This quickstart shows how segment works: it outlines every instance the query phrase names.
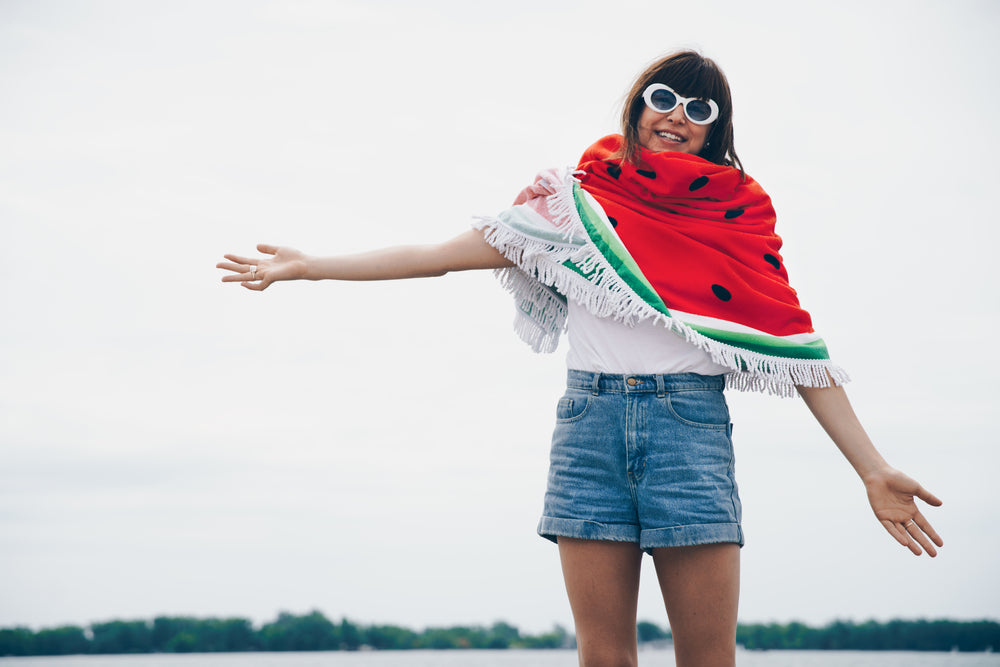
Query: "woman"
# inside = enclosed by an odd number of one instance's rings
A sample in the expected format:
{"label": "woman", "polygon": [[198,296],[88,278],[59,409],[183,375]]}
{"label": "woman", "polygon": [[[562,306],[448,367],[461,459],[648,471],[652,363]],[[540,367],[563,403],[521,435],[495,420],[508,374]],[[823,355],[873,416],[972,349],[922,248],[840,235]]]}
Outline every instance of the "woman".
{"label": "woman", "polygon": [[622,115],[622,135],[603,138],[586,151],[576,172],[543,172],[508,211],[443,244],[390,248],[352,256],[315,258],[291,249],[259,244],[260,259],[229,255],[218,267],[233,272],[222,279],[259,291],[280,280],[380,280],[442,275],[450,271],[496,268],[522,308],[517,332],[537,350],[554,350],[566,319],[570,340],[568,389],[560,403],[540,534],[557,542],[576,628],[581,665],[636,665],[635,623],[642,551],[651,553],[666,606],[678,665],[734,665],[740,551],[743,541],[724,386],[789,395],[797,392],[862,479],[875,514],[893,538],[916,554],[934,555],[943,542],[915,505],[914,496],[934,506],[942,502],[884,461],[858,421],[841,386],[847,375],[832,364],[787,281],[769,197],[744,171],[733,146],[732,109],[728,83],[715,63],[694,52],[679,52],[655,62],[639,76],[627,98]]}

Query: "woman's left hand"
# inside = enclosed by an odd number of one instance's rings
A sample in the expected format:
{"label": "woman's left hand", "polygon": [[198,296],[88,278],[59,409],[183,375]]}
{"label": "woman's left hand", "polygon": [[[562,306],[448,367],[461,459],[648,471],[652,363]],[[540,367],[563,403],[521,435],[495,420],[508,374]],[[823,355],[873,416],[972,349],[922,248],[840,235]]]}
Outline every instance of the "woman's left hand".
{"label": "woman's left hand", "polygon": [[918,498],[932,506],[940,506],[942,501],[924,488],[917,482],[901,472],[890,467],[886,467],[863,478],[868,498],[874,513],[889,533],[900,543],[916,555],[922,555],[922,549],[933,558],[937,553],[935,546],[939,547],[943,546],[943,541],[918,508],[914,499]]}

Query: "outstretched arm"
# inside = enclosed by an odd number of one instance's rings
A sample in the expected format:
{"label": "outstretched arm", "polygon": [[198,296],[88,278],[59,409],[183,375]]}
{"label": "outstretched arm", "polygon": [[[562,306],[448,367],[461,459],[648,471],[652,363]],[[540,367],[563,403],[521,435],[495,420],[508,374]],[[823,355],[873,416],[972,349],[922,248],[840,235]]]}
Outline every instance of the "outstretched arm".
{"label": "outstretched arm", "polygon": [[943,541],[917,507],[915,497],[933,506],[941,505],[942,501],[926,490],[917,482],[889,465],[875,447],[858,420],[843,388],[838,386],[816,388],[800,386],[798,391],[817,420],[857,472],[865,486],[868,498],[875,515],[894,538],[917,555],[922,554],[921,547],[932,557],[936,555],[935,545],[943,547]]}
{"label": "outstretched arm", "polygon": [[330,257],[312,257],[291,248],[259,244],[256,249],[266,256],[258,258],[251,258],[230,254],[224,255],[227,261],[218,263],[216,267],[233,272],[221,278],[223,282],[238,282],[248,289],[262,291],[274,282],[299,279],[316,280],[330,279],[335,280],[368,281],[440,276],[452,271],[497,268],[504,268],[513,264],[486,242],[481,231],[470,230],[450,240],[437,244],[392,247],[358,254]]}

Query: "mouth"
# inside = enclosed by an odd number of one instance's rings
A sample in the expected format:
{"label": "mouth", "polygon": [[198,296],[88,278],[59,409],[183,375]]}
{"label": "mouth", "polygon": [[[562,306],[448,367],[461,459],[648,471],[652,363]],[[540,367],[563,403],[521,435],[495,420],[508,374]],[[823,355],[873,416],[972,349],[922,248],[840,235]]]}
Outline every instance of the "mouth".
{"label": "mouth", "polygon": [[685,139],[679,135],[670,132],[664,131],[656,131],[655,134],[659,137],[668,141],[676,143],[681,143],[685,141]]}

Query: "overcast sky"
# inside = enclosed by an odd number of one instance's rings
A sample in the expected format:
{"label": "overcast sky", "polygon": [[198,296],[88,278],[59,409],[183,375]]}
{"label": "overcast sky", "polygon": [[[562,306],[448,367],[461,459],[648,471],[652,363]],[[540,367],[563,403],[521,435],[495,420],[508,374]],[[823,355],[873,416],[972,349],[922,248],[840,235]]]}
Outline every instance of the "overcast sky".
{"label": "overcast sky", "polygon": [[[742,622],[1000,617],[997,413],[1000,311],[996,275],[1000,5],[994,2],[653,2],[283,1],[0,1],[0,627],[51,625],[172,614],[273,619],[280,610],[418,627],[505,620],[531,632],[572,625],[554,546],[536,536],[555,406],[564,384],[564,353],[536,356],[512,333],[513,303],[488,272],[403,283],[280,284],[259,295],[222,282],[214,266],[224,252],[250,253],[257,242],[288,244],[318,255],[447,238],[465,230],[472,216],[499,212],[541,168],[574,164],[585,147],[616,128],[618,105],[637,71],[666,51],[695,46],[722,64],[733,87],[737,153],[775,201],[790,277],[835,357],[855,378],[848,393],[884,455],[946,501],[926,513],[946,542],[937,559],[915,558],[888,537],[870,513],[861,484],[797,399],[731,395],[744,521]],[[648,560],[639,617],[667,624]]]}

